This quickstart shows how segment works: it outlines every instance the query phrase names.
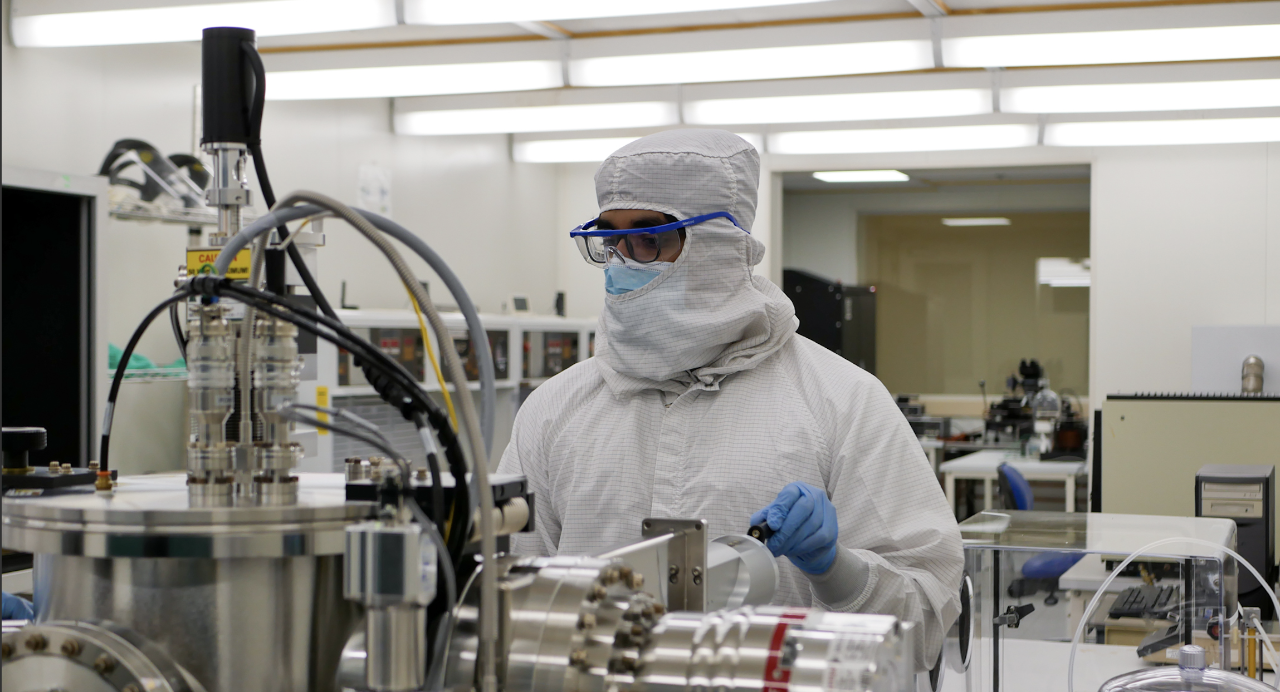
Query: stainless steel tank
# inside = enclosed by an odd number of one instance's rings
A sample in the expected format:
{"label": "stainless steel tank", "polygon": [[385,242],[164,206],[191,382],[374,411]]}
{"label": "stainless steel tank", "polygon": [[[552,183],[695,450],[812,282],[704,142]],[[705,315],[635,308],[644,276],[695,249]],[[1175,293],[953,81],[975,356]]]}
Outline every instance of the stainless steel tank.
{"label": "stainless steel tank", "polygon": [[3,547],[36,553],[34,593],[40,621],[109,621],[154,643],[210,692],[239,692],[243,690],[334,690],[337,664],[343,646],[358,624],[359,608],[342,598],[342,568],[345,526],[374,515],[372,504],[347,503],[340,475],[303,474],[297,504],[284,506],[191,507],[183,474],[124,479],[114,494],[78,494],[26,499],[6,498],[3,525]]}

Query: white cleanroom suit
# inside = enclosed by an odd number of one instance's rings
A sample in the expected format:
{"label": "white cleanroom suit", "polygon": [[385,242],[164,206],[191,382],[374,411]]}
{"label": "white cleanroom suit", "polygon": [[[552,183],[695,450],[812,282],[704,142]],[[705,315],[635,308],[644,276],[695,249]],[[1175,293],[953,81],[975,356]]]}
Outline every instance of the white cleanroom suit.
{"label": "white cleanroom suit", "polygon": [[525,475],[536,497],[536,533],[516,537],[514,549],[523,554],[594,554],[638,539],[644,517],[706,518],[712,536],[746,532],[752,513],[768,505],[786,484],[799,480],[825,490],[839,517],[839,547],[834,564],[821,575],[807,575],[782,558],[776,604],[819,607],[833,611],[887,613],[917,623],[917,668],[929,668],[937,659],[944,633],[956,617],[963,560],[957,524],[916,437],[884,386],[873,376],[798,334],[791,301],[767,278],[753,275],[765,247],[748,233],[755,216],[760,157],[751,145],[731,133],[711,130],[675,130],[645,137],[618,150],[602,164],[595,177],[600,210],[639,209],[658,211],[683,219],[718,211],[730,212],[742,229],[723,217],[689,227],[683,251],[673,265],[645,286],[621,295],[608,295],[598,325],[596,354],[537,387],[520,409],[498,472]]}

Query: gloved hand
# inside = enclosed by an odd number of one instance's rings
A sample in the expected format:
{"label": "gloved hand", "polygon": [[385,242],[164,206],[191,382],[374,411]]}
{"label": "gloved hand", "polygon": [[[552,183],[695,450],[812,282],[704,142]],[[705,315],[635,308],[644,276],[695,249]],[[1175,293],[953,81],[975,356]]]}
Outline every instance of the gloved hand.
{"label": "gloved hand", "polygon": [[785,487],[771,504],[751,516],[750,523],[754,525],[764,522],[775,532],[765,544],[775,556],[787,556],[796,567],[809,574],[822,574],[830,568],[837,554],[838,523],[836,511],[824,490],[802,482],[794,482]]}
{"label": "gloved hand", "polygon": [[28,601],[20,597],[10,594],[6,592],[2,592],[3,596],[2,603],[2,618],[5,620],[30,620],[34,618],[34,614],[32,604]]}

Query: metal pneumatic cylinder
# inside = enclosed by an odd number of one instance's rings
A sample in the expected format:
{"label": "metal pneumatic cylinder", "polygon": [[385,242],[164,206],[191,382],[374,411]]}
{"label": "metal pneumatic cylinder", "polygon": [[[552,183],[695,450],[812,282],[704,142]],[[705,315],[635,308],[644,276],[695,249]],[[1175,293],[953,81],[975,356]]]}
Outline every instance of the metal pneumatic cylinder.
{"label": "metal pneumatic cylinder", "polygon": [[226,319],[224,306],[215,303],[208,305],[191,305],[189,318],[190,333],[187,351],[189,406],[191,433],[187,448],[188,488],[194,506],[229,504],[233,495],[234,445],[227,442],[225,425],[235,406],[235,337],[233,329]]}
{"label": "metal pneumatic cylinder", "polygon": [[302,457],[302,446],[289,438],[293,424],[279,413],[280,408],[296,401],[302,363],[298,353],[297,328],[292,324],[273,317],[259,315],[254,330],[252,356],[254,406],[261,434],[253,446],[252,463],[254,493],[262,504],[280,504],[295,501],[297,494],[297,477],[289,474]]}

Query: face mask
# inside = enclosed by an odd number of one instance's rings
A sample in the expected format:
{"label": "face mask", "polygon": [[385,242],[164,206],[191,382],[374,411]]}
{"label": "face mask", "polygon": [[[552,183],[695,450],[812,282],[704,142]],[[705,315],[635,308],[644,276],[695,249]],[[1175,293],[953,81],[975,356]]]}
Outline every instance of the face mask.
{"label": "face mask", "polygon": [[645,286],[674,263],[668,262],[656,261],[648,263],[642,263],[626,258],[614,256],[605,268],[606,290],[610,295],[620,295]]}

